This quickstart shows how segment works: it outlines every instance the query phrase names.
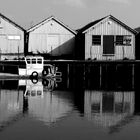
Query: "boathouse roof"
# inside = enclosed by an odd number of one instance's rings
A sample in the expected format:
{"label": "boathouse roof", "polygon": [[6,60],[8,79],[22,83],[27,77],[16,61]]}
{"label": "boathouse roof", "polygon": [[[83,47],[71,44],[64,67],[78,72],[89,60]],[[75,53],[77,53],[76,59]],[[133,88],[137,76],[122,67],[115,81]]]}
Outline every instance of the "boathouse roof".
{"label": "boathouse roof", "polygon": [[104,21],[105,20],[110,18],[111,19],[116,22],[122,26],[126,29],[135,34],[139,33],[138,32],[125,24],[113,16],[112,15],[108,15],[108,16],[102,18],[94,21],[88,24],[81,28],[82,29],[76,30],[80,33],[85,33],[92,28],[94,28],[94,26]]}
{"label": "boathouse roof", "polygon": [[24,31],[25,31],[25,29],[10,19],[2,14],[3,13],[0,13],[0,17],[5,20],[7,21],[16,27]]}
{"label": "boathouse roof", "polygon": [[78,33],[76,31],[72,29],[67,25],[66,25],[55,17],[54,16],[50,16],[50,17],[46,19],[35,25],[27,30],[27,32],[31,32],[43,25],[49,21],[52,20],[56,21],[56,22],[71,32],[76,35]]}
{"label": "boathouse roof", "polygon": [[135,29],[139,34],[140,32],[140,27],[136,28]]}

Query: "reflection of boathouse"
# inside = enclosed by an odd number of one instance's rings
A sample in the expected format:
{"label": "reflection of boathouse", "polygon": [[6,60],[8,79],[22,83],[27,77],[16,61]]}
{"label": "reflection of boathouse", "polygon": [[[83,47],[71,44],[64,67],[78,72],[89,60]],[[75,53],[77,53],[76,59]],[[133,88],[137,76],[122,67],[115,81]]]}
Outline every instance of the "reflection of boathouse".
{"label": "reflection of boathouse", "polygon": [[[19,83],[19,89],[14,86],[18,86],[17,85],[18,82],[0,81],[1,90],[0,91],[0,131],[12,124],[21,119],[24,115],[25,114],[38,120],[43,122],[48,125],[62,119],[62,118],[67,116],[67,115],[73,111],[72,98],[69,93],[62,91],[56,91],[58,92],[53,91],[52,87],[54,86],[54,82],[50,80],[48,84],[47,82],[44,87],[42,84],[42,81],[38,81],[38,82],[34,84],[30,81],[26,80],[20,80]],[[10,89],[13,87],[8,87],[13,84],[14,89]],[[7,90],[6,88],[6,84],[8,88]],[[25,93],[29,93],[27,94],[25,96]],[[17,84],[15,85],[14,84],[15,82]]]}
{"label": "reflection of boathouse", "polygon": [[25,107],[23,96],[23,91],[19,90],[21,91],[15,90],[1,90],[0,93],[0,129],[7,126],[8,125],[9,125],[18,119],[21,118],[22,114],[23,111],[24,113],[24,105]]}
{"label": "reflection of boathouse", "polygon": [[[33,84],[30,80],[26,80],[20,81],[20,84],[26,85],[26,90],[24,94],[24,96],[26,99],[28,103],[28,112],[29,116],[32,116],[36,118],[41,121],[42,121],[48,125],[66,116],[67,116],[67,114],[71,112],[73,108],[72,107],[71,103],[69,100],[69,96],[67,93],[63,92],[59,92],[52,91],[55,85],[55,81],[49,80],[49,79],[46,81],[38,81],[37,83]],[[43,85],[44,83],[44,87]]]}
{"label": "reflection of boathouse", "polygon": [[30,115],[33,116],[41,121],[42,121],[48,125],[61,119],[69,114],[73,109],[73,108],[70,102],[68,102],[70,101],[66,99],[62,97],[67,95],[65,94],[67,93],[62,93],[61,91],[60,95],[55,94],[51,92],[45,92],[43,98],[28,98],[29,112]]}
{"label": "reflection of boathouse", "polygon": [[100,92],[92,91],[94,92],[88,91],[86,91],[85,94],[85,114],[88,119],[103,126],[108,127],[113,126],[117,124],[128,116],[131,116],[134,112],[134,92]]}

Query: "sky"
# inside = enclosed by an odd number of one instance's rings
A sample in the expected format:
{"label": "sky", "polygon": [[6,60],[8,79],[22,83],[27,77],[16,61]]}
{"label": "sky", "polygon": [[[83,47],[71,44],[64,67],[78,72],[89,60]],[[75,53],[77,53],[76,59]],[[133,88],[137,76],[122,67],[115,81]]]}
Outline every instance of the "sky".
{"label": "sky", "polygon": [[54,16],[68,26],[73,29],[78,29],[91,22],[111,14],[112,15],[126,24],[132,28],[135,28],[140,27],[140,0],[0,0],[0,12],[24,28],[27,29],[31,27],[31,25],[34,25],[49,17],[53,15]]}

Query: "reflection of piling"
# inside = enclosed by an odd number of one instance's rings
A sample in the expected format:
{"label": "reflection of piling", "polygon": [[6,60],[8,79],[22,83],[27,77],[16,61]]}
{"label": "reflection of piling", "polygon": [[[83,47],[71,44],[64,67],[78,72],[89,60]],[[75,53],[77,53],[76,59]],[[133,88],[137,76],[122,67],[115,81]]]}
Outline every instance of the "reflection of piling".
{"label": "reflection of piling", "polygon": [[2,65],[2,72],[4,72],[5,68],[4,69],[4,65]]}
{"label": "reflection of piling", "polygon": [[69,65],[71,64],[67,64],[67,75],[69,78],[70,66]]}
{"label": "reflection of piling", "polygon": [[24,97],[24,94],[25,90],[23,93],[23,113],[27,113],[28,109],[28,98]]}
{"label": "reflection of piling", "polygon": [[0,48],[0,62],[1,60],[1,56],[2,52]]}

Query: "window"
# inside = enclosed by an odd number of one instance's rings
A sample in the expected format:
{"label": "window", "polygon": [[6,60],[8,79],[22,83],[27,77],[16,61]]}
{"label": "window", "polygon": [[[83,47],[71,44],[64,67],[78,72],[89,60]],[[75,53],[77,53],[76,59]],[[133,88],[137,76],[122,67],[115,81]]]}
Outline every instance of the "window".
{"label": "window", "polygon": [[29,58],[28,60],[27,58],[27,63],[30,64],[31,63]]}
{"label": "window", "polygon": [[36,96],[36,90],[32,90],[31,92],[31,96]]}
{"label": "window", "polygon": [[132,36],[131,35],[127,35],[125,36],[124,37],[124,45],[130,46],[132,41]]}
{"label": "window", "polygon": [[122,36],[116,36],[116,45],[123,45],[130,46],[131,44],[132,39],[131,35],[126,35]]}
{"label": "window", "polygon": [[30,96],[30,91],[28,90],[26,94],[28,96]]}
{"label": "window", "polygon": [[18,35],[9,35],[6,37],[10,40],[20,40],[22,38]]}
{"label": "window", "polygon": [[32,64],[36,64],[36,59],[34,57],[32,60]]}
{"label": "window", "polygon": [[123,45],[123,36],[116,36],[116,45]]}
{"label": "window", "polygon": [[38,94],[39,96],[42,95],[42,91],[40,90],[38,90],[37,92],[37,96]]}
{"label": "window", "polygon": [[42,64],[42,59],[37,59],[37,63],[40,64]]}
{"label": "window", "polygon": [[93,35],[92,38],[92,45],[101,45],[101,36],[99,35]]}

